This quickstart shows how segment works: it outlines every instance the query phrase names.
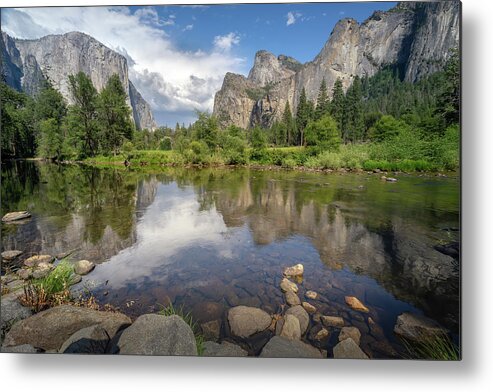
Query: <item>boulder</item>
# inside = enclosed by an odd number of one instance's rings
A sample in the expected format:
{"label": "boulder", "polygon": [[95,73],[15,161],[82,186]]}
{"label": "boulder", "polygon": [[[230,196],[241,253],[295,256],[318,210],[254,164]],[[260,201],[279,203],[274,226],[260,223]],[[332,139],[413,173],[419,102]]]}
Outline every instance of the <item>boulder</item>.
{"label": "boulder", "polygon": [[9,262],[12,261],[21,255],[23,252],[19,250],[8,250],[10,251],[5,251],[1,253],[2,260],[5,262]]}
{"label": "boulder", "polygon": [[42,263],[50,263],[54,261],[54,258],[50,255],[36,255],[30,257],[24,261],[24,265],[27,267],[35,267]]}
{"label": "boulder", "polygon": [[204,342],[204,350],[202,356],[209,357],[245,357],[249,354],[239,346],[229,342],[225,341],[219,344],[211,341]]}
{"label": "boulder", "polygon": [[307,302],[302,302],[302,305],[305,310],[309,313],[315,313],[317,309],[316,308],[316,307]]}
{"label": "boulder", "polygon": [[298,318],[298,319],[300,323],[301,334],[303,335],[306,331],[308,327],[309,323],[309,316],[305,309],[300,305],[298,305],[290,308],[286,311],[286,315],[290,314],[293,315]]}
{"label": "boulder", "polygon": [[176,315],[168,316],[153,314],[147,314],[141,316],[129,327],[124,330],[119,339],[117,344],[120,354],[137,355],[164,355],[193,356],[197,355],[197,350],[195,337],[191,328],[182,318]]}
{"label": "boulder", "polygon": [[110,339],[104,328],[97,324],[89,327],[84,328],[76,332],[72,335],[64,342],[59,350],[60,353],[70,353],[101,354],[106,353]]}
{"label": "boulder", "polygon": [[369,310],[358,298],[351,296],[346,296],[345,299],[346,304],[354,310],[364,312],[366,313],[370,311]]}
{"label": "boulder", "polygon": [[396,324],[394,328],[395,333],[405,338],[415,341],[420,341],[440,336],[448,332],[436,322],[431,319],[421,315],[406,312],[398,316]]}
{"label": "boulder", "polygon": [[254,334],[255,333],[263,331],[269,327],[271,323],[271,316],[264,311],[258,308],[243,306],[236,306],[238,307],[231,308],[228,313],[228,320],[232,334],[239,337],[246,338]]}
{"label": "boulder", "polygon": [[298,287],[297,285],[286,278],[284,278],[281,280],[280,287],[283,292],[291,291],[295,293],[299,292],[298,291]]}
{"label": "boulder", "polygon": [[305,294],[305,296],[308,298],[314,300],[318,297],[318,294],[314,291],[309,290],[309,292],[308,290]]}
{"label": "boulder", "polygon": [[327,329],[323,328],[321,328],[314,336],[314,340],[321,341],[322,341],[328,338],[329,336],[329,332]]}
{"label": "boulder", "polygon": [[24,280],[27,280],[32,277],[33,273],[32,269],[22,268],[17,271],[17,275],[20,276],[18,277]]}
{"label": "boulder", "polygon": [[284,315],[284,322],[281,329],[280,336],[286,338],[290,340],[301,340],[301,332],[300,323],[297,317],[290,314]]}
{"label": "boulder", "polygon": [[336,316],[321,316],[321,321],[324,326],[341,328],[344,327],[344,319],[340,317]]}
{"label": "boulder", "polygon": [[26,219],[31,217],[30,213],[26,211],[20,211],[16,212],[10,212],[6,214],[2,217],[2,222],[8,223]]}
{"label": "boulder", "polygon": [[74,270],[75,274],[80,275],[85,275],[92,271],[95,267],[95,265],[93,262],[86,260],[78,260],[74,265]]}
{"label": "boulder", "polygon": [[336,345],[333,349],[334,358],[339,359],[369,359],[368,357],[361,349],[351,338],[347,338]]}
{"label": "boulder", "polygon": [[27,344],[22,345],[9,347],[2,347],[1,352],[8,353],[37,353],[38,351],[36,348],[28,344]]}
{"label": "boulder", "polygon": [[278,336],[273,336],[263,348],[259,357],[270,358],[322,358],[322,355],[319,350],[314,347],[299,340],[291,340]]}
{"label": "boulder", "polygon": [[97,324],[100,324],[107,332],[111,339],[121,328],[131,325],[131,321],[126,315],[116,312],[104,312],[68,305],[63,305],[43,311],[16,323],[13,326],[6,336],[3,345],[6,347],[28,344],[46,351],[50,350],[54,350],[58,351],[64,342],[73,334],[81,329]]}
{"label": "boulder", "polygon": [[32,272],[32,276],[34,279],[38,279],[43,278],[50,274],[50,273],[54,268],[54,266],[50,263],[45,262],[41,262],[34,268]]}
{"label": "boulder", "polygon": [[302,264],[297,264],[297,265],[285,268],[283,274],[287,277],[291,277],[302,276],[304,271],[304,268]]}
{"label": "boulder", "polygon": [[219,320],[213,320],[208,322],[201,324],[201,327],[202,333],[205,339],[212,340],[218,340],[220,336],[221,325],[221,321]]}
{"label": "boulder", "polygon": [[294,292],[290,291],[287,291],[284,293],[286,302],[289,306],[294,306],[302,304],[298,296]]}
{"label": "boulder", "polygon": [[15,322],[27,318],[32,315],[32,311],[28,308],[21,305],[16,295],[10,294],[1,297],[0,304],[0,341]]}
{"label": "boulder", "polygon": [[325,328],[320,324],[318,324],[313,327],[310,330],[308,334],[308,339],[318,348],[327,347],[330,337],[330,330],[326,328]]}
{"label": "boulder", "polygon": [[340,332],[338,340],[342,341],[349,338],[351,338],[358,346],[360,343],[361,334],[358,328],[354,327],[343,327]]}

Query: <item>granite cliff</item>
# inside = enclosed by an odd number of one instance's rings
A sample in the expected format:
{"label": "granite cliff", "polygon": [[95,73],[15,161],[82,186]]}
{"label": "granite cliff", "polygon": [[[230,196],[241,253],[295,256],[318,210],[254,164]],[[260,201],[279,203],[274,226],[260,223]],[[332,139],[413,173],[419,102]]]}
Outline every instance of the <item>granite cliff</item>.
{"label": "granite cliff", "polygon": [[34,40],[15,39],[2,32],[2,38],[0,42],[2,57],[2,70],[7,84],[16,89],[21,90],[32,96],[36,95],[41,87],[44,80],[48,79],[52,84],[64,97],[68,103],[72,103],[72,99],[68,85],[68,76],[82,71],[90,77],[98,92],[103,88],[112,74],[118,74],[127,93],[127,102],[132,111],[134,121],[138,129],[154,129],[156,125],[149,105],[129,80],[127,60],[124,56],[108,48],[90,36],[79,32],[71,32],[61,35],[50,35]]}
{"label": "granite cliff", "polygon": [[361,24],[353,19],[342,19],[336,24],[325,45],[313,61],[304,64],[284,55],[276,56],[264,50],[257,52],[253,67],[247,77],[230,73],[226,74],[222,87],[215,95],[214,112],[223,126],[234,125],[244,128],[255,126],[270,126],[275,119],[279,119],[287,101],[292,108],[296,108],[301,90],[305,88],[308,98],[315,101],[321,82],[325,79],[330,93],[337,78],[341,78],[344,89],[348,88],[355,76],[373,75],[384,66],[392,65],[399,68],[407,81],[414,82],[442,68],[452,49],[458,47],[459,41],[460,5],[459,1],[443,1],[441,2],[403,2],[386,12],[377,11]]}

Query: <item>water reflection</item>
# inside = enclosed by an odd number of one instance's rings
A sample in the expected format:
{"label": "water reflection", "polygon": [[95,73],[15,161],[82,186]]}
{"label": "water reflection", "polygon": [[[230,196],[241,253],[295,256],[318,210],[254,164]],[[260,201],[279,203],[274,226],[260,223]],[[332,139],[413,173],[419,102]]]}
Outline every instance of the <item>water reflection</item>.
{"label": "water reflection", "polygon": [[[118,305],[133,316],[156,309],[156,304],[174,303],[192,310],[196,318],[201,322],[224,317],[224,309],[241,304],[261,307],[272,313],[278,312],[283,301],[278,285],[283,266],[299,262],[304,263],[306,273],[300,291],[315,290],[322,294],[314,304],[323,313],[340,315],[363,332],[362,343],[376,352],[382,351],[382,342],[395,343],[391,329],[398,314],[405,310],[422,311],[457,332],[459,316],[459,261],[436,250],[436,246],[458,241],[459,203],[458,179],[403,177],[397,184],[388,184],[371,175],[336,175],[238,170],[168,170],[155,174],[121,170],[39,164],[20,162],[10,166],[2,166],[2,211],[27,209],[34,213],[33,219],[25,225],[2,226],[2,249],[25,249],[25,257],[34,252],[56,254],[76,248],[76,256],[101,263],[80,285],[90,286],[102,301]],[[380,334],[361,316],[344,305],[344,295],[355,295],[370,306],[372,319],[383,329]]]}

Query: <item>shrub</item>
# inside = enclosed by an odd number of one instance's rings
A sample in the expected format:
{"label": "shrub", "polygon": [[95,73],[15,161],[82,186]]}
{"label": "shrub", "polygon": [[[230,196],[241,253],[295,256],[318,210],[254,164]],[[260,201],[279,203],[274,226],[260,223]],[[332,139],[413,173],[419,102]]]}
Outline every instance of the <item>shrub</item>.
{"label": "shrub", "polygon": [[334,152],[324,152],[318,156],[318,159],[319,167],[325,169],[338,169],[342,167],[342,163],[341,158],[339,154]]}
{"label": "shrub", "polygon": [[305,140],[308,146],[315,146],[320,149],[333,151],[338,149],[341,143],[337,122],[329,115],[326,115],[318,120],[309,122],[305,130]]}
{"label": "shrub", "polygon": [[296,163],[295,159],[289,157],[284,159],[283,158],[282,165],[280,165],[284,168],[292,169],[297,166],[297,161]]}

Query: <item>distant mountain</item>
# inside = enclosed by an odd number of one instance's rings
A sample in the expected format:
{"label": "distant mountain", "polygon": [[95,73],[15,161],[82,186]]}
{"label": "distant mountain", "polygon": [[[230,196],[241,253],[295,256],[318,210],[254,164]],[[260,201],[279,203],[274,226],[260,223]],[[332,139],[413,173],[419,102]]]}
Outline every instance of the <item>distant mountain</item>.
{"label": "distant mountain", "polygon": [[231,73],[226,73],[221,90],[215,94],[214,112],[223,126],[232,125],[247,128],[257,125],[268,126],[276,119],[280,119],[287,101],[293,110],[297,105],[301,91],[304,87],[308,98],[315,102],[321,82],[325,79],[330,93],[337,78],[341,78],[344,89],[348,88],[355,76],[373,75],[385,66],[394,66],[399,68],[407,81],[414,82],[443,68],[451,49],[459,46],[460,1],[442,1],[440,2],[403,2],[386,12],[378,11],[360,25],[353,19],[342,19],[337,23],[325,45],[313,61],[301,64],[292,58],[282,55],[278,57],[264,50],[257,52],[253,67],[247,77]]}
{"label": "distant mountain", "polygon": [[2,31],[2,40],[0,40],[0,48],[2,56],[2,72],[8,85],[18,90],[23,91],[32,96],[36,95],[45,79],[49,80],[52,84],[64,97],[68,103],[72,103],[72,99],[68,85],[68,76],[82,71],[90,77],[98,92],[103,88],[112,74],[118,74],[127,93],[127,102],[132,111],[134,121],[138,129],[155,129],[156,125],[149,105],[133,85],[128,76],[128,67],[126,58],[120,54],[108,48],[89,35],[79,32],[71,32],[61,35],[50,35],[34,40],[14,39]]}

